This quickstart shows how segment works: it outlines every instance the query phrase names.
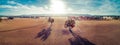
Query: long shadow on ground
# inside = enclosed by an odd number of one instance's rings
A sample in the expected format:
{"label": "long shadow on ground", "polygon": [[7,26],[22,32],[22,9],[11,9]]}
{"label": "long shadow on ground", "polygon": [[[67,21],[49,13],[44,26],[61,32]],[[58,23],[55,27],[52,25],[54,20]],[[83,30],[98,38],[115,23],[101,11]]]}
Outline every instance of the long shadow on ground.
{"label": "long shadow on ground", "polygon": [[44,29],[40,32],[39,32],[35,38],[36,39],[37,38],[41,38],[42,41],[44,41],[48,38],[51,33],[51,28],[52,24],[48,27],[50,28]]}
{"label": "long shadow on ground", "polygon": [[71,45],[95,45],[95,44],[84,38],[78,35],[73,32],[71,31],[73,30],[69,30],[73,36],[73,37],[68,39]]}

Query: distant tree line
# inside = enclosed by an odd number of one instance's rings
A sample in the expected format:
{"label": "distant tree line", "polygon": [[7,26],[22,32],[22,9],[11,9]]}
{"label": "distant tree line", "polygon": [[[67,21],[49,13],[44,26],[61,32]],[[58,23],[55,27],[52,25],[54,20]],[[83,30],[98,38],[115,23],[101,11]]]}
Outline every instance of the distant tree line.
{"label": "distant tree line", "polygon": [[1,16],[0,18],[0,22],[3,20],[13,20],[15,18],[32,18],[36,19],[40,17],[38,16]]}
{"label": "distant tree line", "polygon": [[13,20],[15,18],[11,16],[7,17],[0,17],[0,22],[3,20]]}
{"label": "distant tree line", "polygon": [[68,18],[72,18],[76,20],[120,20],[120,16],[71,16]]}

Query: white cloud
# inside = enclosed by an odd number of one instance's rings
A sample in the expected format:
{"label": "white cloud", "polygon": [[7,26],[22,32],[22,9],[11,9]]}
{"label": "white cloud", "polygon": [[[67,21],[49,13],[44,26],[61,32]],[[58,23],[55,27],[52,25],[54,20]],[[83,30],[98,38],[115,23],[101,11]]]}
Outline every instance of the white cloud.
{"label": "white cloud", "polygon": [[0,8],[14,8],[12,9],[18,8],[16,6],[4,5],[0,5]]}
{"label": "white cloud", "polygon": [[[119,5],[115,5],[115,3],[108,1],[110,0],[106,0],[103,2],[95,2],[97,3],[101,3],[103,4],[95,9],[93,9],[95,8],[91,6],[93,5],[89,5],[94,1],[92,0],[76,0],[73,4],[73,0],[72,3],[70,1],[71,4],[75,5],[79,4],[77,5],[82,5],[78,10],[74,10],[76,9],[70,7],[66,7],[67,14],[68,13],[72,13],[85,14],[94,14],[92,15],[97,14],[101,14],[105,15],[104,14],[106,15],[109,14],[107,15],[112,14],[119,14],[120,12],[117,12],[119,11],[115,8]],[[0,5],[0,8],[8,8],[13,11],[8,13],[9,14],[20,14],[18,15],[23,14],[44,14],[49,13],[49,7],[47,6],[42,7],[38,7],[33,5],[30,6],[24,5],[20,3],[13,1],[8,1],[8,4],[14,4],[17,6],[7,5]],[[65,5],[67,6],[67,1]],[[112,4],[114,5],[111,5]]]}
{"label": "white cloud", "polygon": [[[76,0],[74,1],[72,0],[70,2],[65,2],[68,3],[68,5],[71,4],[71,6],[75,6],[75,8],[71,8],[73,10],[69,12],[72,12],[72,13],[80,13],[80,14],[93,14],[94,15],[95,14],[96,15],[97,14],[109,15],[109,14],[112,15],[112,14],[119,14],[120,12],[118,12],[118,9],[116,8],[119,5],[115,4],[115,2],[112,2],[110,0],[104,0],[101,3],[100,1],[95,1],[95,0]],[[94,4],[94,3],[100,3],[101,4],[103,4],[97,7],[94,7],[92,4]],[[77,8],[78,7],[79,9],[76,10],[75,8]],[[77,5],[76,7],[75,5]],[[71,3],[74,2],[74,3]],[[93,3],[93,2],[95,2]]]}
{"label": "white cloud", "polygon": [[11,4],[17,4],[17,3],[13,1],[9,1],[6,3]]}
{"label": "white cloud", "polygon": [[17,6],[7,5],[0,5],[0,8],[7,8],[11,10],[11,11],[8,13],[17,15],[24,14],[41,14],[47,12],[47,8],[49,8],[47,6],[43,7],[38,7],[33,5],[29,6],[25,5],[12,1],[8,1],[9,4],[15,4]]}

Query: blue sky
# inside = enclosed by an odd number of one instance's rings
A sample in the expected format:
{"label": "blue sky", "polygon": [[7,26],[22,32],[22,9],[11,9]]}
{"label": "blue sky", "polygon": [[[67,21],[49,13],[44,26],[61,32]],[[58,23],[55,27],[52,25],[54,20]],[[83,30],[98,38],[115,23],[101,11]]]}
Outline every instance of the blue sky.
{"label": "blue sky", "polygon": [[[0,0],[0,15],[15,15],[30,14],[48,14],[53,11],[50,10],[54,10],[55,12],[53,13],[58,13],[59,15],[60,10],[62,14],[63,12],[68,13],[87,14],[98,15],[96,14],[101,15],[120,15],[120,0]],[[51,8],[51,5],[53,5],[53,7]],[[55,9],[51,9],[54,8],[57,8]],[[55,11],[58,10],[57,12]],[[55,3],[56,2],[58,3]]]}

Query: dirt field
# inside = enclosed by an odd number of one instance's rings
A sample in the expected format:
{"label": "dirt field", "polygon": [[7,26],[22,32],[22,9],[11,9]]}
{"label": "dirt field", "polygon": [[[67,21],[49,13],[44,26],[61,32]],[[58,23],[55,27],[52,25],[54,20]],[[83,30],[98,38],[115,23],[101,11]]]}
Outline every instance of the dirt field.
{"label": "dirt field", "polygon": [[[70,42],[70,40],[68,39],[74,40],[76,40],[72,38],[75,37],[70,33],[68,29],[64,28],[64,24],[67,19],[66,17],[53,17],[55,20],[53,24],[52,25],[49,23],[47,21],[48,18],[44,17],[37,19],[23,18],[19,19],[21,18],[16,18],[13,20],[8,20],[0,22],[0,45],[73,45],[74,43],[75,42]],[[120,21],[115,20],[107,21],[80,21],[76,20],[76,24],[74,28],[71,30],[76,34],[77,34],[81,37],[85,38],[86,39],[90,42],[97,45],[120,45]],[[47,32],[45,34],[48,36],[42,37],[41,37],[40,33],[44,34],[43,32]]]}

